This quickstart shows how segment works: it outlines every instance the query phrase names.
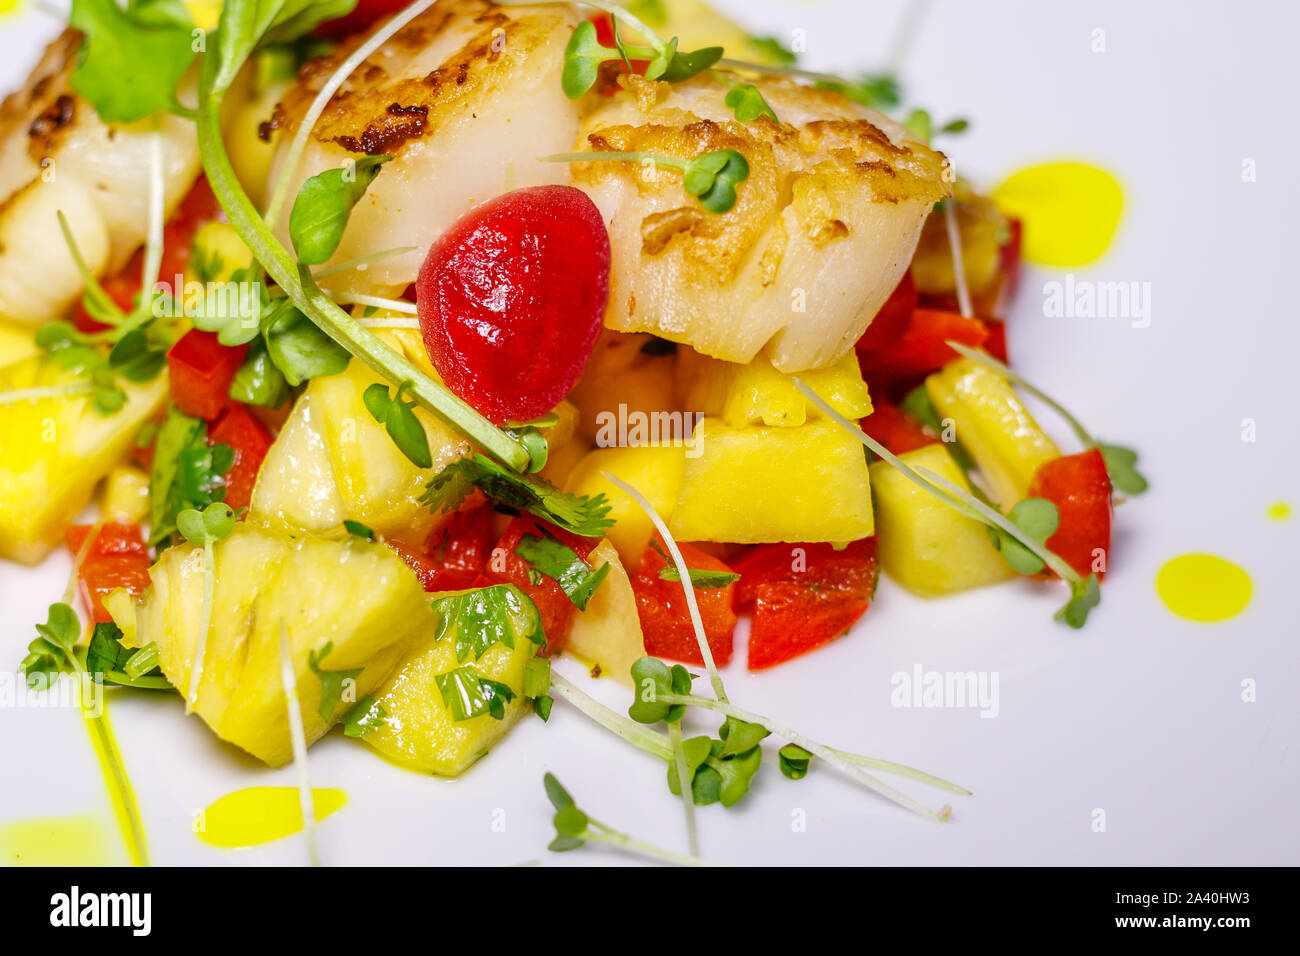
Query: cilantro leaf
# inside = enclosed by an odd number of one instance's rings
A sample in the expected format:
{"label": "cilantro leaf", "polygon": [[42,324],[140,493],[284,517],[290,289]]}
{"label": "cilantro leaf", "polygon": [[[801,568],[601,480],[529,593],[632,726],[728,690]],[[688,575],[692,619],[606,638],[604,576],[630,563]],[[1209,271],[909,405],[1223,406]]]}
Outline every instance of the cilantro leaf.
{"label": "cilantro leaf", "polygon": [[435,677],[436,684],[455,721],[462,721],[488,713],[496,720],[504,719],[506,705],[514,699],[515,695],[508,685],[487,677],[471,666],[465,665]]}
{"label": "cilantro leaf", "polygon": [[334,642],[328,641],[318,650],[310,651],[308,655],[308,666],[318,679],[321,685],[321,696],[318,712],[323,721],[330,722],[336,708],[344,699],[344,692],[349,686],[347,682],[351,682],[351,686],[355,687],[356,678],[361,674],[364,668],[359,668],[334,671],[321,668],[320,663],[332,650]]}
{"label": "cilantro leaf", "polygon": [[122,631],[113,622],[95,624],[86,654],[86,668],[96,682],[153,690],[172,690],[172,686],[156,665],[146,673],[132,678],[128,673],[128,664],[138,651],[122,646]]}
{"label": "cilantro leaf", "polygon": [[108,123],[128,123],[161,111],[177,110],[176,87],[194,59],[192,26],[180,4],[131,2],[125,9],[114,0],[72,0],[69,23],[84,34],[80,60],[70,79],[73,89],[93,105],[100,118]]}
{"label": "cilantro leaf", "polygon": [[592,497],[569,494],[561,491],[545,479],[516,474],[478,452],[449,464],[428,483],[420,501],[439,513],[455,510],[472,489],[477,488],[490,498],[516,510],[530,513],[575,534],[586,537],[600,537],[614,522],[607,517],[610,508],[604,493]]}
{"label": "cilantro leaf", "polygon": [[608,562],[594,570],[568,546],[550,536],[524,535],[514,549],[516,553],[538,571],[554,580],[574,605],[585,612],[589,600],[610,570]]}
{"label": "cilantro leaf", "polygon": [[176,519],[183,510],[200,510],[223,499],[225,494],[224,476],[233,465],[234,453],[230,447],[222,444],[208,446],[205,422],[188,416],[172,405],[157,434],[150,480],[151,544],[156,545],[168,539],[177,530]]}
{"label": "cilantro leaf", "polygon": [[501,584],[453,594],[434,601],[431,608],[440,616],[434,640],[442,640],[450,634],[454,640],[458,662],[477,661],[496,642],[513,649],[518,639],[527,639],[542,647],[545,641],[540,614],[531,598],[513,584]]}
{"label": "cilantro leaf", "polygon": [[341,719],[346,736],[356,738],[364,736],[384,726],[388,713],[385,707],[368,695],[359,700],[345,712]]}
{"label": "cilantro leaf", "polygon": [[369,527],[359,522],[351,520],[345,520],[343,523],[345,530],[351,535],[362,538],[369,541],[373,541],[377,538],[375,532]]}
{"label": "cilantro leaf", "polygon": [[[740,575],[736,573],[705,569],[688,569],[688,574],[693,587],[705,590],[725,588],[739,579]],[[671,565],[660,569],[659,576],[662,580],[681,583],[681,574],[676,567]]]}

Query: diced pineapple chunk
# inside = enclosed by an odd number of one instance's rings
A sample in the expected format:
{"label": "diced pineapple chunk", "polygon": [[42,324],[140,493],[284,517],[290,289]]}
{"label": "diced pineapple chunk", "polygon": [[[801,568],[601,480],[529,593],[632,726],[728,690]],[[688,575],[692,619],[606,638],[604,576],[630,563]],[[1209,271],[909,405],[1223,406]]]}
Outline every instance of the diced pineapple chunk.
{"label": "diced pineapple chunk", "polygon": [[[383,725],[360,738],[390,760],[418,772],[447,776],[458,776],[502,738],[528,707],[523,691],[525,668],[538,646],[521,634],[515,637],[513,650],[498,642],[487,648],[477,660],[458,661],[454,638],[432,632],[406,656],[390,679],[374,695],[375,702],[384,709]],[[436,678],[467,665],[483,676],[508,686],[516,697],[506,705],[502,720],[486,714],[457,721],[443,698]]]}
{"label": "diced pineapple chunk", "polygon": [[[923,597],[934,597],[995,583],[1016,576],[992,543],[984,525],[949,508],[885,462],[875,462],[870,468],[876,511],[878,554],[881,567],[908,590]],[[898,456],[906,464],[927,469],[966,489],[970,487],[945,445],[934,444]]]}
{"label": "diced pineapple chunk", "polygon": [[1030,483],[1039,466],[1062,454],[1018,398],[1005,378],[996,372],[969,359],[962,358],[949,364],[926,379],[926,392],[939,416],[954,421],[956,441],[972,456],[989,485],[994,501],[1005,511],[1027,496]]}
{"label": "diced pineapple chunk", "polygon": [[589,445],[594,444],[601,429],[619,420],[620,415],[627,417],[672,411],[676,408],[674,375],[675,355],[650,354],[642,350],[655,341],[651,335],[605,331],[598,340],[581,378],[568,397],[579,411],[578,433]]}
{"label": "diced pineapple chunk", "polygon": [[[128,399],[122,408],[110,415],[99,415],[88,396],[78,395],[8,403],[0,411],[0,556],[32,565],[41,560],[60,538],[65,528],[90,501],[97,483],[124,457],[143,423],[158,410],[167,394],[167,378],[165,374],[146,384],[121,383]],[[66,387],[83,381],[39,355],[0,369],[0,391]]]}
{"label": "diced pineapple chunk", "polygon": [[600,671],[600,676],[610,676],[624,683],[631,684],[630,669],[633,663],[645,655],[644,641],[636,602],[628,575],[612,543],[604,539],[590,554],[588,563],[598,569],[602,563],[608,563],[611,569],[588,603],[586,609],[575,616],[566,643],[566,648]]}
{"label": "diced pineapple chunk", "polygon": [[103,513],[108,520],[132,523],[140,523],[149,513],[149,476],[138,468],[128,465],[121,465],[113,469],[106,480],[102,506]]}
{"label": "diced pineapple chunk", "polygon": [[601,472],[608,472],[624,480],[645,496],[665,521],[670,520],[680,493],[686,465],[686,449],[682,447],[659,446],[595,448],[577,464],[565,485],[568,493],[591,496],[604,493],[610,504],[609,516],[615,523],[607,532],[608,539],[618,551],[624,564],[635,567],[654,532],[652,521],[633,499],[604,478]]}
{"label": "diced pineapple chunk", "polygon": [[[786,427],[802,425],[811,418],[824,418],[823,412],[808,401],[795,384],[795,376],[778,371],[764,355],[747,364],[727,363],[682,347],[678,361],[679,391],[685,396],[684,405],[689,410],[721,418],[733,428],[757,425]],[[798,377],[843,416],[855,420],[865,417],[872,412],[872,404],[854,352],[850,350],[842,359],[827,367],[800,373]]]}
{"label": "diced pineapple chunk", "polygon": [[[418,579],[390,548],[354,537],[339,541],[308,536],[292,539],[263,532],[240,523],[230,537],[213,546],[215,588],[195,710],[217,735],[275,767],[292,759],[285,695],[281,683],[281,623],[287,628],[298,696],[308,744],[322,736],[350,703],[372,692],[391,674],[404,653],[436,624]],[[151,571],[152,583],[136,605],[133,644],[157,643],[162,671],[183,693],[188,690],[200,624],[205,578],[202,548],[185,546],[168,549]],[[317,666],[328,671],[361,670],[328,721],[319,716],[323,685],[308,663],[309,652],[322,653],[327,643],[333,644]]]}
{"label": "diced pineapple chunk", "polygon": [[834,422],[816,419],[794,428],[733,428],[718,419],[704,418],[694,437],[701,449],[699,457],[686,459],[682,489],[668,527],[679,540],[739,543],[796,542],[848,542],[870,536],[874,531],[869,478],[864,452],[857,440]]}
{"label": "diced pineapple chunk", "polygon": [[579,414],[577,407],[567,400],[561,402],[554,411],[558,419],[556,424],[543,430],[543,434],[548,443],[548,462],[540,473],[542,477],[561,488],[574,468],[590,449],[589,444],[578,434]]}
{"label": "diced pineapple chunk", "polygon": [[313,379],[272,446],[262,467],[250,508],[255,520],[276,531],[325,533],[340,526],[344,520],[357,521],[384,535],[416,540],[428,535],[439,520],[419,500],[429,479],[451,461],[468,453],[468,443],[451,429],[420,408],[414,412],[425,428],[433,463],[432,470],[422,470],[408,460],[364,406],[363,391],[379,379],[360,362],[352,362],[343,374]]}

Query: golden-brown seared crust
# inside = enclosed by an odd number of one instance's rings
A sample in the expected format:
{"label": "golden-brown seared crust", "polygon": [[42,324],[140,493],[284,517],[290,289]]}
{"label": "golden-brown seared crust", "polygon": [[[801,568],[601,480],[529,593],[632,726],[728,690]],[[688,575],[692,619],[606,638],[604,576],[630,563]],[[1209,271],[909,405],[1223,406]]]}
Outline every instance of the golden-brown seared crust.
{"label": "golden-brown seared crust", "polygon": [[[442,0],[402,29],[365,61],[332,99],[313,130],[313,140],[337,144],[352,153],[398,153],[407,143],[434,135],[443,120],[456,112],[459,107],[499,87],[504,94],[509,73],[525,61],[530,50],[547,41],[555,24],[569,15],[563,8],[506,8],[481,0]],[[329,76],[364,40],[367,34],[352,37],[331,54],[308,62],[277,108],[265,132],[280,128],[294,129]],[[411,64],[438,51],[428,72],[411,75]]]}
{"label": "golden-brown seared crust", "polygon": [[[17,168],[10,165],[18,158],[16,151],[11,157],[10,150],[21,151],[37,166],[55,150],[60,132],[76,122],[77,99],[68,82],[81,42],[81,33],[68,29],[51,43],[30,75],[27,85],[6,97],[0,107],[0,141],[6,154],[5,173]],[[0,194],[7,194],[23,183],[6,181],[0,184]]]}
{"label": "golden-brown seared crust", "polygon": [[[643,253],[655,257],[676,241],[691,260],[721,282],[729,281],[754,251],[754,245],[792,202],[805,235],[819,244],[848,236],[849,227],[837,214],[833,196],[853,195],[874,203],[935,202],[949,193],[944,179],[945,157],[917,142],[894,143],[887,132],[866,117],[847,115],[845,101],[836,94],[800,86],[782,79],[764,78],[755,81],[781,118],[806,113],[831,114],[833,118],[797,122],[774,121],[765,116],[748,123],[702,119],[692,110],[680,108],[671,93],[684,91],[699,104],[724,97],[728,86],[715,78],[703,76],[675,88],[666,83],[634,77],[624,79],[638,123],[603,124],[604,110],[595,113],[580,149],[592,151],[643,151],[689,159],[713,150],[732,149],[745,155],[751,171],[739,188],[736,205],[725,215],[701,215],[698,203],[683,194],[673,173],[650,175],[633,163],[597,162],[574,164],[574,184],[589,187],[614,174],[637,184],[639,195],[661,193],[681,195],[680,206],[648,215],[642,223]],[[784,238],[779,231],[762,252],[774,273]],[[798,110],[783,111],[777,104],[798,102]]]}

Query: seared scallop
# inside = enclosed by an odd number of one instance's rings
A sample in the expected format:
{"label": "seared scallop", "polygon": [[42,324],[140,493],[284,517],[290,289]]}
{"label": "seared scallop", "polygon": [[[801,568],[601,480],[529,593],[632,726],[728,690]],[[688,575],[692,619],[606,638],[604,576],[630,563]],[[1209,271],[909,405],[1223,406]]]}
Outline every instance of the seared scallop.
{"label": "seared scallop", "polygon": [[162,135],[162,177],[167,211],[178,204],[200,174],[200,162],[193,122],[172,115],[125,125],[102,123],[91,105],[73,91],[68,80],[76,64],[82,34],[69,30],[48,47],[23,89],[7,97],[0,109],[0,315],[33,323],[62,315],[84,286],[64,239],[56,215],[62,210],[89,269],[96,274],[120,269],[146,238],[154,131]]}
{"label": "seared scallop", "polygon": [[[402,29],[352,73],[313,128],[304,158],[292,178],[292,195],[307,177],[367,154],[394,155],[354,211],[335,262],[398,247],[415,247],[412,251],[374,263],[363,273],[346,274],[335,281],[356,290],[401,287],[414,281],[430,243],[471,208],[514,187],[567,182],[567,168],[537,162],[538,156],[570,149],[579,125],[578,107],[564,96],[560,83],[564,49],[578,18],[569,6],[500,7],[482,0],[442,0]],[[270,127],[278,130],[282,153],[319,89],[365,36],[352,37],[331,55],[310,62],[277,108]]]}
{"label": "seared scallop", "polygon": [[712,150],[733,149],[746,156],[750,171],[730,212],[713,215],[683,190],[680,174],[642,164],[600,161],[573,164],[574,184],[588,192],[606,217],[614,254],[607,327],[625,332],[649,332],[726,361],[747,362],[764,351],[780,371],[791,372],[825,366],[842,356],[861,335],[907,268],[929,210],[950,191],[946,158],[909,138],[901,126],[830,91],[813,89],[779,78],[753,79],[777,117],[740,123],[723,101],[735,78],[708,74],[674,85],[630,76],[618,93],[584,119],[578,151],[639,151],[690,159]]}

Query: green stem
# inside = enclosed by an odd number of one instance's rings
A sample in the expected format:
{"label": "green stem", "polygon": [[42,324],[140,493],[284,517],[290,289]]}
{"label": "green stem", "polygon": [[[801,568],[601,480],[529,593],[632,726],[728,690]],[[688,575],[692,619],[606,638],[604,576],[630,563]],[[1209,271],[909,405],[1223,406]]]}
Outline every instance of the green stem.
{"label": "green stem", "polygon": [[693,856],[699,856],[698,835],[694,810],[693,789],[688,774],[688,768],[683,746],[681,724],[679,720],[668,724],[669,737],[686,819],[689,853]]}
{"label": "green stem", "polygon": [[59,209],[57,216],[66,246],[86,289],[86,293],[110,323],[115,325],[125,320],[125,315],[120,308],[105,291],[97,278],[89,268],[76,242],[64,213]]}
{"label": "green stem", "polygon": [[668,549],[674,564],[678,571],[695,635],[715,696],[724,703],[728,699],[722,679],[717,669],[702,620],[689,568],[666,524],[645,496],[627,482],[607,471],[601,471],[602,477],[631,497],[651,520]]}
{"label": "green stem", "polygon": [[551,675],[550,691],[553,696],[561,698],[573,706],[586,716],[639,749],[666,761],[672,760],[674,755],[671,744],[665,736],[650,729],[611,709],[588,695],[567,679],[553,671]]}
{"label": "green stem", "polygon": [[163,166],[162,135],[155,119],[155,131],[151,137],[150,148],[148,227],[141,278],[140,300],[131,318],[147,320],[152,317],[153,290],[159,278],[164,245],[165,187],[163,180]]}
{"label": "green stem", "polygon": [[313,275],[316,280],[326,278],[368,265],[371,263],[417,251],[418,247],[414,246],[407,246],[393,248],[355,257],[325,268],[314,270]]}
{"label": "green stem", "polygon": [[1069,425],[1086,448],[1097,448],[1098,443],[1088,430],[1061,404],[1022,377],[1008,366],[982,350],[975,349],[958,342],[947,341],[946,344],[960,354],[975,362],[1000,373],[1009,380],[1045,403],[1060,415]]}
{"label": "green stem", "polygon": [[357,322],[322,291],[305,268],[301,269],[258,214],[236,177],[224,145],[220,116],[224,91],[212,88],[218,62],[210,52],[203,59],[199,113],[197,124],[200,149],[208,179],[230,221],[262,265],[306,316],[348,351],[394,385],[411,380],[411,395],[417,402],[518,473],[524,471],[531,461],[528,451],[440,383],[428,375]]}
{"label": "green stem", "polygon": [[956,784],[907,765],[845,751],[835,748],[827,748],[849,762],[912,779],[965,796],[971,796],[972,792]]}
{"label": "green stem", "polygon": [[683,866],[706,867],[715,865],[694,855],[682,854],[643,841],[589,818],[589,826],[582,836],[586,841],[603,843],[632,851],[648,857],[672,864]]}
{"label": "green stem", "polygon": [[699,707],[762,726],[775,735],[801,747],[880,795],[925,818],[938,821],[948,821],[952,808],[946,807],[936,812],[865,772],[856,764],[845,759],[836,752],[791,729],[778,724],[770,719],[735,706],[725,701],[700,697],[695,695],[658,694],[656,699],[662,703]]}
{"label": "green stem", "polygon": [[812,389],[796,377],[794,382],[801,392],[830,418],[850,433],[875,454],[907,477],[924,490],[956,511],[978,522],[990,525],[1005,532],[1033,553],[1064,580],[1072,584],[1082,584],[1083,580],[1075,570],[1046,547],[997,511],[941,476],[924,468],[912,468],[832,408]]}

